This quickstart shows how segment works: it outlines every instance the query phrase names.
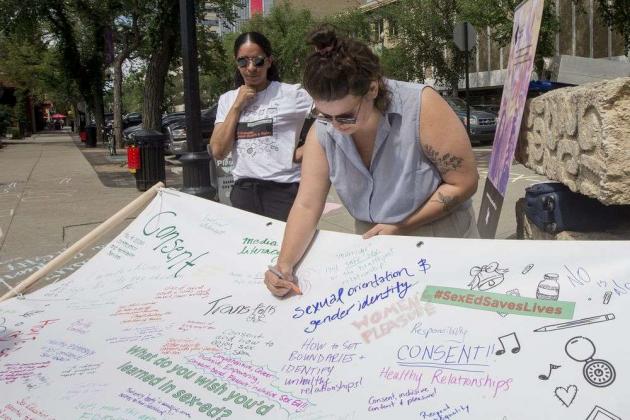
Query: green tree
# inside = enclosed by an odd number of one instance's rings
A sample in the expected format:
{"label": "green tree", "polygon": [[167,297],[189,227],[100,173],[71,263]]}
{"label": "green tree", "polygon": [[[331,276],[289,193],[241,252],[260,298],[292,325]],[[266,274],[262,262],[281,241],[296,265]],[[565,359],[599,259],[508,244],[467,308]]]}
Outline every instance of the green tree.
{"label": "green tree", "polygon": [[[275,4],[268,16],[256,15],[243,27],[243,31],[256,31],[262,33],[270,40],[274,53],[274,59],[279,71],[282,80],[289,83],[297,83],[301,81],[305,60],[312,51],[312,47],[307,45],[306,41],[310,32],[323,23],[331,24],[338,29],[340,33],[363,40],[368,42],[370,33],[369,18],[363,13],[357,10],[348,11],[319,20],[313,17],[309,10],[294,8],[287,0]],[[233,38],[229,38],[230,44],[223,44],[227,51],[228,63],[231,76],[234,71],[232,52],[232,46]]]}
{"label": "green tree", "polygon": [[[430,76],[439,83],[449,85],[456,93],[463,63],[464,55],[458,50],[452,41],[452,34],[460,6],[458,0],[402,0],[392,5],[388,11],[388,16],[396,22],[397,32],[395,39],[397,43],[396,50],[387,52],[386,56],[390,63],[392,54],[401,54],[406,59],[394,61],[399,66],[396,73],[404,75],[413,75],[412,79],[423,81]],[[388,62],[389,71],[391,72],[391,66]]]}
{"label": "green tree", "polygon": [[[161,114],[166,108],[164,100],[164,93],[169,69],[179,69],[180,57],[178,50],[180,43],[180,33],[178,0],[153,0],[146,9],[144,28],[145,34],[140,56],[146,60],[143,109],[143,127],[160,130]],[[235,17],[235,6],[240,4],[240,0],[216,0],[211,2],[203,1],[197,1],[197,19],[202,20],[204,11],[210,9],[229,21],[233,21]],[[197,36],[202,40],[197,50],[212,49],[217,43],[202,44],[206,37]],[[197,25],[199,35],[200,25]]]}
{"label": "green tree", "polygon": [[123,125],[122,121],[123,107],[122,95],[123,77],[123,65],[139,47],[142,40],[142,33],[140,29],[142,22],[143,14],[142,3],[136,0],[128,0],[119,4],[120,13],[114,18],[112,26],[113,30],[113,45],[114,55],[112,63],[113,81],[112,91],[113,99],[113,129],[116,145],[121,148],[123,147]]}
{"label": "green tree", "polygon": [[[17,88],[17,96],[25,97],[29,95],[33,97],[35,101],[48,100],[53,102],[58,110],[65,113],[79,97],[75,84],[66,78],[62,70],[61,58],[57,49],[49,43],[44,42],[42,36],[34,36],[30,39],[21,35],[0,32],[0,78],[13,87]],[[26,121],[26,114],[23,106],[15,106],[16,119]]]}
{"label": "green tree", "polygon": [[144,30],[144,45],[139,55],[146,60],[146,67],[144,89],[143,107],[142,111],[144,128],[159,130],[163,108],[164,90],[167,74],[174,56],[179,37],[179,9],[177,0],[158,0],[152,3],[147,12]]}
{"label": "green tree", "polygon": [[274,59],[283,81],[294,83],[300,82],[305,59],[312,49],[305,42],[307,35],[316,23],[309,10],[293,8],[288,2],[284,1],[273,6],[268,16],[257,15],[248,22],[242,31],[257,31],[264,34],[270,41],[274,52]]}
{"label": "green tree", "polygon": [[[521,1],[517,0],[487,0],[482,3],[474,0],[464,0],[461,7],[462,19],[468,21],[478,28],[491,27],[491,38],[501,47],[510,46],[515,9]],[[538,74],[542,75],[544,64],[543,58],[555,55],[555,36],[560,29],[559,22],[556,16],[555,3],[550,0],[544,0],[543,13],[534,62],[534,68]]]}
{"label": "green tree", "polygon": [[618,31],[622,36],[624,40],[624,44],[625,54],[628,55],[630,48],[630,5],[627,0],[598,0],[599,9],[602,17],[608,26]]}
{"label": "green tree", "polygon": [[207,107],[211,106],[218,101],[219,96],[223,93],[233,88],[235,67],[232,53],[234,41],[239,34],[229,33],[222,37],[218,37],[216,34],[202,31],[199,36],[201,48],[199,64],[200,70],[200,77],[199,81],[201,105]]}
{"label": "green tree", "polygon": [[[449,86],[455,94],[464,68],[464,54],[457,49],[452,40],[453,29],[456,23],[467,21],[474,25],[479,32],[487,27],[491,27],[491,38],[501,46],[508,46],[511,40],[514,11],[521,0],[490,0],[482,2],[477,0],[401,0],[385,8],[374,18],[384,18],[396,24],[395,47],[382,50],[381,56],[386,73],[392,77],[399,77],[408,80],[425,80],[429,75],[439,83]],[[554,54],[555,35],[559,29],[553,1],[545,0],[543,13],[535,60],[535,67],[540,75],[544,64],[543,57]]]}
{"label": "green tree", "polygon": [[47,0],[46,2],[34,0],[0,0],[0,10],[4,10],[0,17],[0,26],[4,31],[33,40],[39,36],[49,39],[56,46],[61,58],[61,67],[66,78],[72,81],[94,115],[96,121],[98,138],[102,140],[103,114],[103,92],[105,61],[105,37],[115,5],[114,0],[93,1],[85,0],[66,1],[62,0]]}
{"label": "green tree", "polygon": [[[306,10],[295,9],[287,2],[276,3],[268,16],[257,15],[243,27],[242,31],[258,31],[268,36],[274,51],[274,58],[283,81],[294,83],[301,81],[304,61],[312,49],[305,43],[307,35],[319,22]],[[200,71],[200,93],[201,101],[204,106],[211,106],[222,93],[233,88],[235,69],[233,53],[233,42],[239,34],[231,33],[220,38],[214,33],[205,30],[198,24],[199,63]],[[356,11],[326,19],[349,34],[360,35],[363,39],[367,39],[369,32],[365,15]],[[125,83],[123,90],[127,93],[137,90],[137,75],[129,85]],[[166,76],[166,87],[171,83],[175,85],[175,91],[181,84],[181,77],[177,76],[170,82],[171,76]],[[170,69],[176,68],[178,64],[178,56],[174,54]],[[214,3],[224,7],[230,3],[225,1]],[[225,10],[220,8],[219,12],[225,14]],[[168,100],[165,97],[163,106]]]}
{"label": "green tree", "polygon": [[0,104],[0,136],[4,136],[6,134],[7,128],[11,126],[12,119],[11,115],[12,111],[8,105]]}
{"label": "green tree", "polygon": [[340,13],[324,18],[324,22],[332,25],[335,27],[340,29],[343,34],[368,43],[372,34],[372,30],[371,26],[374,20],[382,19],[384,17],[384,13],[388,13],[388,9],[384,8],[381,12],[369,15],[357,9],[351,10],[346,10]]}
{"label": "green tree", "polygon": [[409,65],[403,46],[397,45],[390,48],[383,48],[380,57],[381,63],[385,76],[392,79],[406,81],[415,80],[417,76],[414,72],[414,67]]}
{"label": "green tree", "polygon": [[132,69],[123,79],[123,85],[122,89],[124,93],[122,97],[122,106],[123,112],[141,112],[142,108],[144,91],[144,80],[145,76],[144,72],[144,68]]}

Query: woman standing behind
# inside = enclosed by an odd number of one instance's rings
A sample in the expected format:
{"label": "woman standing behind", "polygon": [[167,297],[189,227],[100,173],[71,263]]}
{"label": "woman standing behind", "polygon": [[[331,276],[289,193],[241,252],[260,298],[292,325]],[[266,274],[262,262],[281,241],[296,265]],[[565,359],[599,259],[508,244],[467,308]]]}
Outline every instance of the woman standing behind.
{"label": "woman standing behind", "polygon": [[367,238],[377,235],[401,235],[463,237],[478,237],[475,217],[470,198],[476,192],[478,177],[474,156],[464,127],[457,116],[439,94],[423,85],[389,80],[383,77],[378,58],[366,44],[350,39],[338,38],[334,31],[324,28],[312,34],[310,42],[317,50],[307,58],[303,79],[305,87],[314,100],[316,122],[307,136],[302,167],[302,181],[298,195],[289,217],[276,269],[282,277],[267,270],[264,282],[274,295],[283,296],[290,291],[294,267],[302,257],[313,236],[324,206],[331,182],[346,208],[355,219],[355,231]]}
{"label": "woman standing behind", "polygon": [[234,52],[237,68],[235,79],[236,89],[224,93],[219,100],[214,130],[210,142],[213,158],[224,159],[231,151],[234,164],[232,172],[235,181],[230,198],[233,206],[251,212],[280,220],[286,220],[297,193],[300,179],[300,169],[301,151],[296,148],[306,115],[312,106],[312,98],[299,86],[279,82],[278,72],[273,60],[270,42],[264,35],[256,32],[242,33],[235,41]]}

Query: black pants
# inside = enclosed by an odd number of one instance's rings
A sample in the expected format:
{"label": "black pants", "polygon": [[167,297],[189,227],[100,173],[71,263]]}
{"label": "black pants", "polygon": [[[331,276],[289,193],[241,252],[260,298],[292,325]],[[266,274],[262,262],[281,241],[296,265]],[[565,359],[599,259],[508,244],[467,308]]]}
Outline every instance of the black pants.
{"label": "black pants", "polygon": [[282,183],[248,178],[237,180],[233,186],[230,196],[230,199],[233,207],[282,221],[286,221],[298,191],[299,183]]}

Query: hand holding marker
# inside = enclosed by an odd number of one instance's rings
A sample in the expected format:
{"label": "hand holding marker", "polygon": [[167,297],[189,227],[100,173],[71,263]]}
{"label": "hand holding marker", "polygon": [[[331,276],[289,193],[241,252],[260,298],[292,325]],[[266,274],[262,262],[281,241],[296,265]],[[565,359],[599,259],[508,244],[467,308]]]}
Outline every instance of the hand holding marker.
{"label": "hand holding marker", "polygon": [[[272,273],[281,279],[284,279],[283,275],[274,267],[270,265],[269,264],[268,268]],[[293,292],[299,295],[303,294],[302,293],[297,284],[292,282],[290,282],[291,288]]]}

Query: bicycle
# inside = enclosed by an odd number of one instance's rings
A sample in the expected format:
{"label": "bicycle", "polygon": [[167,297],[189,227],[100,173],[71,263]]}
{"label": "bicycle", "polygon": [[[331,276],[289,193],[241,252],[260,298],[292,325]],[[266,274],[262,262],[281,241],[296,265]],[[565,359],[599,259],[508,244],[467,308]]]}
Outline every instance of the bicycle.
{"label": "bicycle", "polygon": [[114,156],[117,154],[116,149],[116,144],[115,137],[113,132],[113,128],[108,126],[109,127],[106,127],[104,131],[105,139],[105,143],[107,146],[109,153],[110,156]]}

